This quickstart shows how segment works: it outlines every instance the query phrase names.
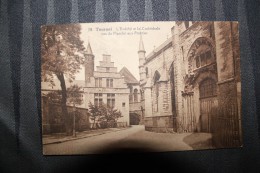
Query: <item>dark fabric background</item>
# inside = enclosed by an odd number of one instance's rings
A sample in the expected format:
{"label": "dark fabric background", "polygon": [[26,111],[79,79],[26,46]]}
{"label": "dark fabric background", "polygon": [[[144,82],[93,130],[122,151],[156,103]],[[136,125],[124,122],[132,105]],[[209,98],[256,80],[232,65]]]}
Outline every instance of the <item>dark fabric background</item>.
{"label": "dark fabric background", "polygon": [[[260,80],[258,80],[260,71],[260,34],[259,29],[260,21],[260,5],[258,0],[253,1],[239,0],[95,0],[1,0],[0,7],[0,113],[0,172],[70,172],[82,169],[86,171],[96,171],[103,168],[107,171],[118,171],[122,172],[128,170],[137,171],[142,167],[147,170],[160,171],[167,169],[173,171],[177,170],[194,172],[260,172],[260,144],[259,131],[260,119],[259,115],[260,107]],[[42,156],[41,133],[40,72],[40,26],[45,24],[81,22],[92,22],[133,21],[145,21],[193,20],[238,20],[240,25],[241,72],[242,82],[242,90],[243,136],[244,144],[243,148],[233,149],[155,153],[139,153],[133,154],[131,149],[124,151],[113,151],[118,154],[102,155],[68,156]]]}

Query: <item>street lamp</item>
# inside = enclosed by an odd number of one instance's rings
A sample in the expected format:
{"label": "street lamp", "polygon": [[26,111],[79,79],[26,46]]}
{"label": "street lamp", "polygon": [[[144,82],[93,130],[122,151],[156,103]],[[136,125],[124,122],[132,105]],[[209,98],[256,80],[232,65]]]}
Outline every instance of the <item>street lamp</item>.
{"label": "street lamp", "polygon": [[76,125],[75,121],[76,117],[75,119],[76,114],[75,116],[76,112],[76,110],[75,103],[73,103],[73,113],[74,111],[73,118],[73,136],[76,137]]}
{"label": "street lamp", "polygon": [[143,113],[144,115],[144,110],[143,106],[139,107],[141,108],[141,124],[145,123],[143,121],[143,115],[144,117]]}

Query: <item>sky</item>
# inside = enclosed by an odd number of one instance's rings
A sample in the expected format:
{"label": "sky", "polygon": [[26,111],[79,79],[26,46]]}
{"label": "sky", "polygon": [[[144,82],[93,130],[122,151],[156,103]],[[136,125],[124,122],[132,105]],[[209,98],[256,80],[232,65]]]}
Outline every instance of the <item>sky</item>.
{"label": "sky", "polygon": [[[138,50],[139,46],[140,34],[142,34],[143,43],[146,51],[146,55],[153,51],[153,49],[159,46],[164,42],[171,36],[171,29],[174,25],[174,22],[119,22],[115,23],[87,23],[81,24],[82,28],[81,38],[84,43],[86,49],[89,41],[92,51],[95,56],[95,70],[99,63],[103,59],[102,54],[111,54],[111,60],[117,68],[118,72],[125,66],[139,81],[139,72],[138,65],[139,67]],[[77,80],[84,80],[84,67],[82,67],[81,72],[75,76]]]}

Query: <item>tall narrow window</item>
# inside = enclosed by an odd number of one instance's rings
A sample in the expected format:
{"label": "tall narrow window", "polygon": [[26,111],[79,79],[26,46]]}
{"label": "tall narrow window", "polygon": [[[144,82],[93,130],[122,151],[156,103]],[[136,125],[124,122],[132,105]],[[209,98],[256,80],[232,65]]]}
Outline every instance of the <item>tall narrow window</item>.
{"label": "tall narrow window", "polygon": [[95,78],[95,87],[102,87],[102,78]]}
{"label": "tall narrow window", "polygon": [[140,90],[141,100],[144,100],[144,91],[142,90]]}
{"label": "tall narrow window", "polygon": [[136,89],[134,89],[134,102],[138,102],[138,90]]}
{"label": "tall narrow window", "polygon": [[106,87],[109,88],[113,88],[113,79],[106,79]]}
{"label": "tall narrow window", "polygon": [[113,88],[113,79],[110,79],[110,87]]}
{"label": "tall narrow window", "polygon": [[149,73],[148,72],[148,67],[145,68],[146,74],[146,76],[147,78]]}
{"label": "tall narrow window", "polygon": [[153,108],[154,112],[158,112],[159,108],[158,110],[159,102],[158,104],[159,100],[159,83],[160,75],[158,71],[156,71],[154,77],[154,85],[153,90],[155,99],[154,97],[154,106]]}
{"label": "tall narrow window", "polygon": [[99,79],[97,78],[95,78],[95,87],[99,87]]}
{"label": "tall narrow window", "polygon": [[115,106],[115,94],[112,94],[108,93],[107,96],[107,105],[110,107],[114,108]]}
{"label": "tall narrow window", "polygon": [[212,51],[210,50],[204,50],[204,51],[198,54],[197,55],[195,60],[196,66],[196,68],[199,68],[210,64],[214,62],[213,56],[212,55]]}
{"label": "tall narrow window", "polygon": [[102,87],[102,78],[99,78],[99,87]]}
{"label": "tall narrow window", "polygon": [[205,53],[202,53],[200,56],[201,66],[205,66],[206,64],[206,60]]}
{"label": "tall narrow window", "polygon": [[109,88],[109,79],[106,79],[106,87]]}
{"label": "tall narrow window", "polygon": [[130,88],[129,101],[131,104],[133,101],[133,88],[130,84],[129,88]]}
{"label": "tall narrow window", "polygon": [[94,104],[97,105],[101,105],[103,101],[102,94],[103,93],[94,93]]}

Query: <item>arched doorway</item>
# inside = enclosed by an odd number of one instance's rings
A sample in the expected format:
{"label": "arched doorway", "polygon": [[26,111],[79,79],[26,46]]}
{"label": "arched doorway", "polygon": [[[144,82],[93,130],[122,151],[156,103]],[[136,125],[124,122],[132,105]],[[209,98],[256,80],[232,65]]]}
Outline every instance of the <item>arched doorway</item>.
{"label": "arched doorway", "polygon": [[218,103],[217,98],[217,88],[216,81],[211,78],[207,78],[201,82],[199,87],[200,103],[200,116],[201,132],[212,132],[213,127],[211,126],[213,125],[212,120],[214,119],[217,112],[217,107]]}
{"label": "arched doorway", "polygon": [[134,112],[133,112],[131,113],[130,114],[130,125],[139,125],[140,121],[140,115]]}

